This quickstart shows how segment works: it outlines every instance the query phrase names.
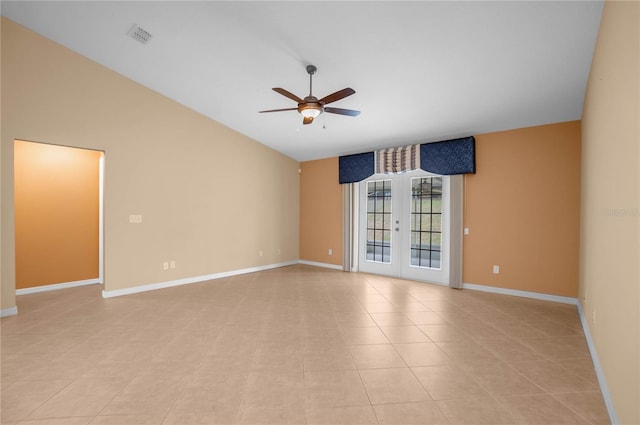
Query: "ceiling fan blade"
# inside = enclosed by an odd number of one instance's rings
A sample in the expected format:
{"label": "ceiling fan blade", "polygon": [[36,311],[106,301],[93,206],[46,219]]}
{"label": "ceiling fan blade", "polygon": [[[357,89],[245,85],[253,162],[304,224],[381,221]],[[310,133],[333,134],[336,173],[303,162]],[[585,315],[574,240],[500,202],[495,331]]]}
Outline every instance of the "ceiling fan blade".
{"label": "ceiling fan blade", "polygon": [[283,109],[279,109],[267,110],[259,111],[259,113],[273,112],[286,111],[297,111],[297,108],[285,108]]}
{"label": "ceiling fan blade", "polygon": [[313,117],[304,117],[303,119],[303,123],[304,125],[309,124],[311,124],[313,121]]}
{"label": "ceiling fan blade", "polygon": [[324,97],[318,101],[323,104],[328,104],[339,100],[351,95],[355,94],[354,90],[350,88],[346,88],[341,90]]}
{"label": "ceiling fan blade", "polygon": [[329,107],[324,107],[324,112],[337,114],[351,116],[358,116],[360,113],[360,111],[348,109]]}
{"label": "ceiling fan blade", "polygon": [[302,99],[290,92],[282,88],[273,88],[273,90],[280,94],[293,100],[298,103],[302,103],[303,101]]}

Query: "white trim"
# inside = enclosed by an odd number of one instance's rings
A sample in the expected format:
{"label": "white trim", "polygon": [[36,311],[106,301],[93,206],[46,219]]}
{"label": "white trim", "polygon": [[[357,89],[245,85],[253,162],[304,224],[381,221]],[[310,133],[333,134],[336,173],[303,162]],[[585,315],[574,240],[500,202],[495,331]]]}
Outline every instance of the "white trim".
{"label": "white trim", "polygon": [[343,271],[344,269],[342,265],[338,265],[326,263],[317,262],[304,260],[299,260],[299,264],[301,264],[313,266],[326,268]]}
{"label": "white trim", "polygon": [[99,254],[99,275],[98,279],[100,284],[104,284],[104,165],[105,155],[102,151],[99,161]]}
{"label": "white trim", "polygon": [[481,285],[467,283],[463,283],[462,288],[479,291],[488,292],[506,295],[543,300],[567,304],[578,305],[578,301],[577,298],[532,292],[496,287]]}
{"label": "white trim", "polygon": [[620,424],[619,420],[616,413],[612,398],[605,380],[604,372],[601,367],[594,343],[589,330],[588,324],[583,311],[582,306],[578,301],[577,308],[586,341],[589,349],[601,392],[609,417],[611,424]]}
{"label": "white trim", "polygon": [[180,279],[176,280],[149,284],[142,285],[121,289],[108,291],[102,290],[102,298],[109,298],[161,289],[201,282],[239,275],[272,269],[291,265],[298,264],[298,260],[286,262],[278,263],[262,266],[217,273],[213,274]]}
{"label": "white trim", "polygon": [[18,311],[17,306],[16,306],[9,308],[0,310],[0,317],[4,317],[16,315],[18,314]]}
{"label": "white trim", "polygon": [[359,184],[361,183],[349,183],[351,186],[352,197],[351,202],[352,209],[351,214],[351,223],[350,236],[352,245],[351,250],[351,272],[355,272],[359,271],[359,215],[360,211],[359,202],[360,204],[359,195],[360,191]]}
{"label": "white trim", "polygon": [[99,278],[93,278],[95,279],[90,279],[70,282],[55,284],[46,285],[27,288],[19,289],[16,290],[16,295],[24,295],[36,293],[63,289],[88,285],[97,284],[101,283]]}

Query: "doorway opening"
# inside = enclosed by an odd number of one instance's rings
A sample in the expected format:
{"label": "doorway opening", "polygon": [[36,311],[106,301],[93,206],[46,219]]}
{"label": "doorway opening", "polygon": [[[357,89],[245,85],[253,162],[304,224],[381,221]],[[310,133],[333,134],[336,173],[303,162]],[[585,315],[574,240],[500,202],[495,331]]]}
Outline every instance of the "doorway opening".
{"label": "doorway opening", "polygon": [[15,247],[16,251],[16,294],[18,295],[84,285],[104,283],[104,206],[104,152],[100,151],[19,140],[14,140]]}

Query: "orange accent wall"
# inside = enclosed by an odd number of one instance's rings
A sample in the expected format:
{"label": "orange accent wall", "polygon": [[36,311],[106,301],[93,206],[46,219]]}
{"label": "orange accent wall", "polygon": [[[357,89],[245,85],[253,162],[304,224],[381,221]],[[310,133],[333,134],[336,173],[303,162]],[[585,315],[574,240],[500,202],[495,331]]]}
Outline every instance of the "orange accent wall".
{"label": "orange accent wall", "polygon": [[[329,264],[342,265],[342,188],[338,181],[338,157],[330,158],[305,162],[301,163],[300,196],[300,259]],[[328,254],[329,249],[333,249],[333,256]]]}
{"label": "orange accent wall", "polygon": [[99,162],[102,152],[20,141],[14,141],[14,160],[16,272],[16,289],[98,278],[99,271]]}
{"label": "orange accent wall", "polygon": [[[471,230],[464,238],[463,281],[469,283],[571,297],[578,296],[581,132],[580,121],[569,122],[486,134],[476,136],[477,175],[465,175],[465,198],[464,225]],[[501,266],[499,275],[492,272],[493,264]]]}

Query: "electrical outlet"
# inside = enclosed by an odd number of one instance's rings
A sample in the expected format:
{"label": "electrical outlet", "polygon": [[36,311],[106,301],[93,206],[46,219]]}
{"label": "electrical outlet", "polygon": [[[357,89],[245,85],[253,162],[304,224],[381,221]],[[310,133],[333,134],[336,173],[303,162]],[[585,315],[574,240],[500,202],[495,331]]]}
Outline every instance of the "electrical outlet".
{"label": "electrical outlet", "polygon": [[170,266],[168,266],[172,269],[175,269],[176,267],[176,265],[175,260],[171,260],[170,262]]}
{"label": "electrical outlet", "polygon": [[328,250],[328,255],[331,256],[332,256],[333,252],[333,251],[330,247]]}
{"label": "electrical outlet", "polygon": [[168,270],[169,268],[169,262],[163,262],[162,265],[163,270]]}
{"label": "electrical outlet", "polygon": [[494,265],[493,268],[493,273],[495,274],[499,274],[500,270],[499,265]]}
{"label": "electrical outlet", "polygon": [[129,215],[129,223],[133,223],[137,224],[142,223],[142,215]]}
{"label": "electrical outlet", "polygon": [[464,235],[469,235],[470,233],[470,229],[468,227],[464,227],[463,231]]}

